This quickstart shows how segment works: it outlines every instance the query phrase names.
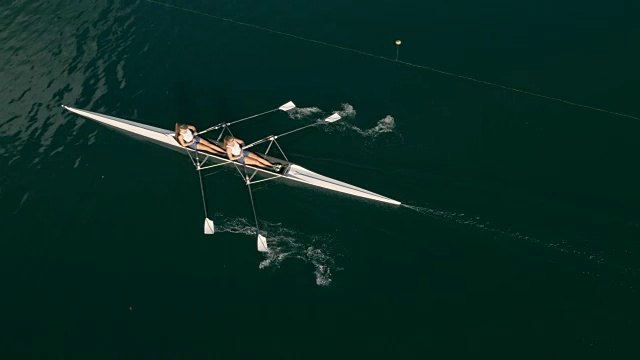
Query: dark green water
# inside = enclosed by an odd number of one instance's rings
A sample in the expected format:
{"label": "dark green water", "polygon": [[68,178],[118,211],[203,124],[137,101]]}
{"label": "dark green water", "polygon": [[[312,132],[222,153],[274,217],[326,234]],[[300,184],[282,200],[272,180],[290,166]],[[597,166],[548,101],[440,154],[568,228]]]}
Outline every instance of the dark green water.
{"label": "dark green water", "polygon": [[[224,21],[144,1],[4,1],[0,6],[0,144],[0,281],[0,353],[3,358],[258,358],[285,357],[476,358],[638,358],[640,268],[639,120],[586,109]],[[400,60],[638,117],[638,5],[630,2],[426,2],[322,2],[314,3],[171,1],[178,7],[229,18],[394,59],[396,38],[403,39]],[[202,210],[197,177],[186,157],[90,122],[59,108],[64,104],[166,128],[183,119],[201,128],[274,108],[290,100],[306,110],[288,116],[282,113],[241,124],[233,132],[249,141],[309,123],[336,110],[343,114],[343,122],[302,132],[280,141],[291,160],[312,170],[402,201],[411,207],[385,206],[311,188],[271,182],[256,186],[254,197],[262,226],[267,230],[272,252],[266,256],[255,251],[250,203],[243,183],[231,169],[205,177],[209,204],[218,232],[212,236],[202,236]]]}

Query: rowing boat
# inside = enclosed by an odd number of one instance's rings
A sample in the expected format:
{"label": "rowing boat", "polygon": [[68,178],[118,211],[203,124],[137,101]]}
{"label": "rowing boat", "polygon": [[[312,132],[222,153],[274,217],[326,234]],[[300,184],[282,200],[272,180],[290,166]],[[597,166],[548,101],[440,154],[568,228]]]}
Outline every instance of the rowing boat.
{"label": "rowing boat", "polygon": [[[248,186],[254,183],[275,179],[289,180],[362,198],[400,206],[400,202],[378,194],[314,172],[294,163],[289,162],[275,139],[316,124],[308,125],[280,135],[272,135],[245,146],[244,149],[269,141],[271,142],[265,153],[257,153],[271,162],[282,164],[281,170],[277,171],[246,165],[242,165],[225,157],[183,147],[177,142],[174,131],[160,128],[136,122],[107,115],[62,105],[66,110],[116,129],[122,130],[131,135],[148,140],[174,150],[187,153],[191,159],[199,174],[203,170],[222,165],[235,165]],[[199,136],[210,130],[222,129],[227,130],[231,124],[277,110],[289,110],[296,106],[291,102],[267,112],[229,123],[223,123],[199,132]],[[205,233],[213,234],[213,223],[206,215],[206,202],[204,198],[204,189],[201,185],[205,212]],[[274,142],[286,159],[282,159],[266,155]],[[258,233],[258,249],[267,252],[266,239]],[[337,113],[325,119],[322,123],[333,122],[340,118]],[[224,148],[220,140],[222,132],[217,140],[207,139],[209,141]],[[253,180],[254,176],[259,173],[267,177],[259,180]],[[250,176],[247,171],[254,171]],[[264,240],[262,246],[259,240]],[[244,172],[239,169],[243,168]]]}

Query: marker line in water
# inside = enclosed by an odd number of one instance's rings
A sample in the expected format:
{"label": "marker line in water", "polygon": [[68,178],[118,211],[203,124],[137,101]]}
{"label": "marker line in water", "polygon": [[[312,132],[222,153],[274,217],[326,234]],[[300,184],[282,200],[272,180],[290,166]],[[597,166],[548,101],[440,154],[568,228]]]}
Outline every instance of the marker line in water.
{"label": "marker line in water", "polygon": [[528,95],[587,109],[622,117],[639,120],[640,118],[635,116],[578,103],[559,98],[554,97],[532,92],[499,84],[486,81],[446,71],[423,65],[416,64],[363,51],[296,35],[240,21],[215,15],[152,0],[147,0],[147,2],[163,6],[228,22],[297,39],[304,41],[322,45],[371,57],[404,65],[434,72],[444,75],[458,78],[478,83]]}

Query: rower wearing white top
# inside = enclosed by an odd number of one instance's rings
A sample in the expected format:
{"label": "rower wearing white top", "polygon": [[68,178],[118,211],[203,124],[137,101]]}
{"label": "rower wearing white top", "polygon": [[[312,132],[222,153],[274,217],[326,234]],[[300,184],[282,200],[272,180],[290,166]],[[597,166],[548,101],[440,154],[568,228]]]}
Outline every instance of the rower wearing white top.
{"label": "rower wearing white top", "polygon": [[275,165],[255,154],[242,148],[245,144],[243,140],[229,136],[225,136],[224,143],[227,151],[227,155],[230,160],[236,160],[242,164],[249,165],[253,165],[270,169],[276,172],[280,171],[281,165],[279,164]]}
{"label": "rower wearing white top", "polygon": [[200,150],[209,152],[218,155],[224,154],[225,152],[223,149],[196,135],[199,134],[198,133],[193,125],[190,125],[179,123],[176,124],[175,134],[176,140],[184,147],[188,147],[194,150]]}

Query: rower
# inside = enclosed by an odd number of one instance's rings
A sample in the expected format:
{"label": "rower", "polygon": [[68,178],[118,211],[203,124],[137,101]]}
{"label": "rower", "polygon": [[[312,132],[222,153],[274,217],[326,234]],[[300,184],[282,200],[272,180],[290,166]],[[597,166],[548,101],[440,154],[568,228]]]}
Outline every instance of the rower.
{"label": "rower", "polygon": [[242,148],[245,144],[243,140],[230,136],[226,136],[224,140],[224,144],[226,148],[228,158],[233,161],[236,160],[244,165],[253,165],[269,169],[276,172],[279,172],[282,166],[281,164],[273,164],[257,155],[249,151]]}
{"label": "rower", "polygon": [[222,155],[226,152],[221,148],[198,136],[197,135],[198,133],[193,125],[189,125],[182,123],[176,123],[175,135],[176,139],[180,144],[181,146],[190,148],[194,150],[200,150],[209,152],[218,155]]}

